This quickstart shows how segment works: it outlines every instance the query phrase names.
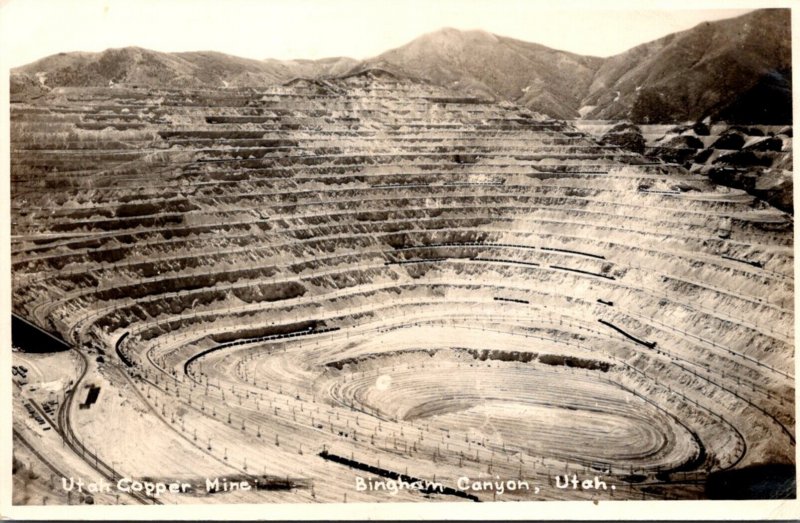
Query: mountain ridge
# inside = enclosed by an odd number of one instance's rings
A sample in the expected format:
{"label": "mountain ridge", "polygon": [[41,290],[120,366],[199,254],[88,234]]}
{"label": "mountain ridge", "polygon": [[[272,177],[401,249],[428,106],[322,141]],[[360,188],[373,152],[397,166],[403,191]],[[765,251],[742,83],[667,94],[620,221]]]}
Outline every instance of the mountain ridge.
{"label": "mountain ridge", "polygon": [[605,58],[577,54],[480,30],[461,30],[448,27],[420,36],[404,45],[364,60],[341,57],[306,60],[247,59],[212,51],[165,53],[134,47],[110,49],[97,53],[60,53],[12,70],[12,89],[30,85],[33,77],[43,86],[102,86],[117,83],[175,87],[238,87],[282,83],[298,77],[319,78],[343,76],[375,67],[487,98],[510,101],[555,118],[631,120],[637,123],[671,123],[711,118],[743,123],[791,123],[791,38],[789,9],[761,9],[733,18],[709,22],[634,47],[622,53]]}

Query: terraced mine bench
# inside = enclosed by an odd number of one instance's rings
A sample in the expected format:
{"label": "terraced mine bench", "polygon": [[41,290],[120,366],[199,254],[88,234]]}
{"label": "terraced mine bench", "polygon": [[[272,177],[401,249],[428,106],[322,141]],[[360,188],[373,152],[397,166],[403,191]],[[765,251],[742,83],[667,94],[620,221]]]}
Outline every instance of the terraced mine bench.
{"label": "terraced mine bench", "polygon": [[[618,498],[702,497],[706,476],[771,460],[794,463],[793,244],[791,217],[735,189],[713,186],[706,178],[596,142],[574,128],[507,104],[497,104],[375,70],[322,82],[299,79],[282,86],[244,89],[62,89],[59,95],[12,107],[12,240],[14,313],[66,340],[85,360],[83,375],[69,376],[76,388],[89,381],[104,391],[89,410],[69,400],[59,409],[59,430],[75,449],[104,475],[103,459],[119,473],[181,478],[198,475],[283,478],[279,488],[188,496],[188,501],[377,501],[386,493],[354,489],[354,475],[368,474],[440,481],[448,493],[403,491],[391,500],[452,499],[460,477],[526,479],[543,490],[468,493],[476,499],[590,499],[595,493],[554,488],[555,474],[592,473],[601,462]],[[136,450],[109,434],[135,435]],[[102,350],[104,362],[87,357]]]}

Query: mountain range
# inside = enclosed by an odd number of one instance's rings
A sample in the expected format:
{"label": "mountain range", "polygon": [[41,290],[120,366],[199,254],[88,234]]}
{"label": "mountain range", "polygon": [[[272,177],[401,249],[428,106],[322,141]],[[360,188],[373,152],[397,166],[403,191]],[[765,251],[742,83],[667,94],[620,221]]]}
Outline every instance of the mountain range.
{"label": "mountain range", "polygon": [[486,98],[511,101],[554,118],[628,120],[638,123],[671,123],[708,119],[740,123],[791,124],[791,33],[789,9],[762,9],[734,18],[710,22],[635,47],[623,53],[606,58],[579,55],[478,30],[466,31],[447,28],[422,36],[401,47],[362,61],[341,57],[318,60],[254,60],[212,52],[164,53],[133,47],[107,50],[99,53],[60,53],[12,70],[12,94],[36,84],[39,88],[65,86],[104,86],[112,82],[147,86],[228,87],[281,83],[298,77],[321,78],[339,76],[370,68],[382,68],[400,76],[418,78]]}

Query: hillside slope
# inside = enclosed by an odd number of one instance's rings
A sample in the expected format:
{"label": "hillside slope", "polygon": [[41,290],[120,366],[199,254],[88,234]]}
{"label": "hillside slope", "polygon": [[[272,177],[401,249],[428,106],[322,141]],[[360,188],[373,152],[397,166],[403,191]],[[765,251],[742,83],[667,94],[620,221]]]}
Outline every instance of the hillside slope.
{"label": "hillside slope", "polygon": [[351,59],[295,60],[291,61],[271,60],[253,60],[210,51],[175,53],[163,53],[135,47],[111,49],[98,53],[60,53],[13,70],[13,76],[41,77],[45,86],[54,87],[106,86],[111,82],[156,87],[235,87],[282,83],[294,77],[339,74],[351,68],[356,61]]}
{"label": "hillside slope", "polygon": [[619,55],[606,59],[596,72],[583,104],[596,107],[585,116],[591,119],[628,119],[642,123],[661,123],[702,119],[709,116],[713,119],[723,118],[737,122],[781,124],[791,122],[791,34],[789,9],[758,10],[736,18],[701,24],[692,29],[641,45]]}
{"label": "hillside slope", "polygon": [[422,36],[406,45],[365,61],[359,68],[381,66],[401,69],[415,76],[426,78],[434,83],[519,103],[535,111],[561,118],[577,117],[577,109],[594,73],[602,63],[602,59],[574,54],[481,31],[463,31],[447,28]]}
{"label": "hillside slope", "polygon": [[403,46],[363,61],[340,57],[318,60],[253,60],[212,52],[164,53],[138,48],[111,49],[100,53],[61,53],[13,70],[17,86],[30,85],[33,77],[47,86],[104,86],[114,83],[168,87],[228,87],[272,85],[298,77],[339,77],[377,67],[411,79],[424,79],[432,83],[487,98],[510,101],[555,118],[574,119],[630,120],[636,123],[667,123],[711,119],[736,123],[791,124],[791,44],[790,11],[786,9],[756,10],[738,17],[708,23],[649,42],[609,58],[584,56],[481,31],[463,31],[447,28],[420,37]]}

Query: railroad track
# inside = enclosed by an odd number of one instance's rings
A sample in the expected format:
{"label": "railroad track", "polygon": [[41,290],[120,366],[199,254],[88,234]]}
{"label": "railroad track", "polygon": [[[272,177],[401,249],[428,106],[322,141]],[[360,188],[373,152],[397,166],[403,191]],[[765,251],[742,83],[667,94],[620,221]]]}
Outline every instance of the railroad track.
{"label": "railroad track", "polygon": [[[64,443],[79,457],[108,481],[115,483],[120,476],[112,467],[98,457],[96,453],[87,449],[77,436],[70,422],[70,410],[75,391],[80,383],[85,377],[88,370],[88,362],[86,356],[73,347],[81,359],[82,369],[71,390],[65,394],[65,398],[59,407],[56,416],[56,422],[54,422],[39,404],[32,399],[30,401],[33,406],[43,417],[61,436]],[[127,494],[140,504],[162,504],[159,500],[147,496],[138,492],[133,491]]]}
{"label": "railroad track", "polygon": [[39,452],[35,448],[16,428],[12,428],[13,437],[29,450],[32,454],[46,465],[56,476],[67,477],[61,470]]}

